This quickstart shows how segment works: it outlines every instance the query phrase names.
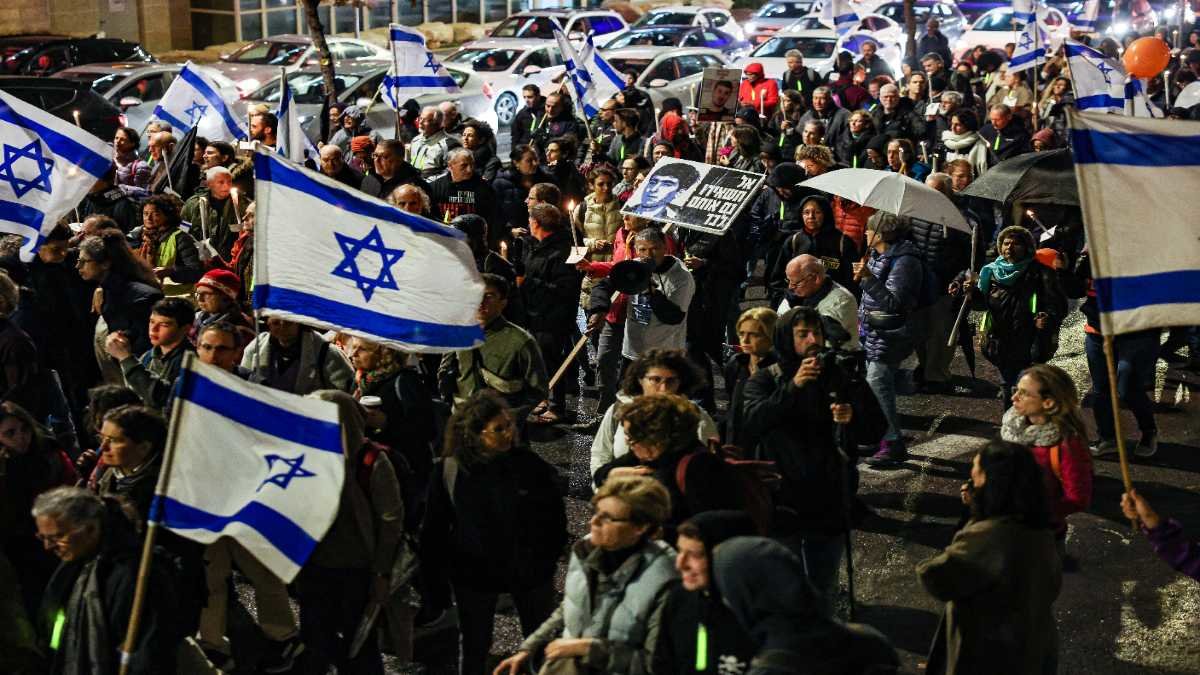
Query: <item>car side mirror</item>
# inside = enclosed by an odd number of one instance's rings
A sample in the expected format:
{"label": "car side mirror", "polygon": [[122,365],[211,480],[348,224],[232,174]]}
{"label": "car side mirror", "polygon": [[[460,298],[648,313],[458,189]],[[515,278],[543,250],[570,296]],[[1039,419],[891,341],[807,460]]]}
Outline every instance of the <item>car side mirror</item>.
{"label": "car side mirror", "polygon": [[121,98],[118,104],[122,110],[133,107],[138,106],[143,104],[143,100],[134,96],[126,96]]}
{"label": "car side mirror", "polygon": [[666,86],[670,83],[668,80],[661,78],[656,78],[648,82],[646,86],[649,88],[661,88]]}

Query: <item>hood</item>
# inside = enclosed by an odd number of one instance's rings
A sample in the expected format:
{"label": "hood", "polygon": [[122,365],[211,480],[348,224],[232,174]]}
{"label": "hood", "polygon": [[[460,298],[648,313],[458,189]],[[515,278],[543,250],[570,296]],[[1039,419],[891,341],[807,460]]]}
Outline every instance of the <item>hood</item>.
{"label": "hood", "polygon": [[891,137],[885,134],[878,134],[871,138],[867,145],[867,149],[872,149],[882,154],[886,154],[887,146],[891,140]]}
{"label": "hood", "polygon": [[[802,212],[805,204],[811,201],[815,201],[820,207],[824,215],[821,231],[834,227],[835,220],[833,210],[830,201],[823,196],[810,194],[802,199],[798,205],[797,212]],[[801,216],[797,216],[798,227],[802,227],[803,225]]]}
{"label": "hood", "polygon": [[772,187],[795,188],[797,184],[804,180],[806,176],[804,169],[794,162],[781,162],[773,168],[767,180],[767,186]]}
{"label": "hood", "polygon": [[673,142],[681,134],[686,136],[688,132],[687,122],[678,114],[673,111],[670,111],[663,115],[660,121],[660,138]]}
{"label": "hood", "polygon": [[360,452],[364,442],[364,437],[366,428],[365,421],[360,405],[350,394],[337,390],[319,390],[308,396],[335,403],[338,407],[339,412],[338,417],[343,429],[346,446],[347,460],[354,466],[358,465]]}
{"label": "hood", "polygon": [[744,67],[744,71],[747,75],[752,73],[764,76],[765,72],[764,67],[761,63],[753,62]]}
{"label": "hood", "polygon": [[756,527],[751,517],[745,511],[731,510],[714,510],[702,512],[688,519],[689,523],[695,525],[700,532],[700,538],[711,560],[713,550],[719,545],[726,541],[735,537],[747,537],[756,535]]}
{"label": "hood", "polygon": [[920,251],[912,241],[908,239],[903,239],[893,244],[885,253],[879,257],[888,258],[894,258],[906,255],[911,255],[921,257]]}
{"label": "hood", "polygon": [[803,358],[795,352],[793,332],[801,308],[795,306],[778,318],[773,337],[773,351],[784,373],[793,373]]}
{"label": "hood", "polygon": [[761,121],[758,111],[752,107],[747,106],[736,109],[735,117],[743,119],[746,124],[752,126],[756,129],[759,129]]}

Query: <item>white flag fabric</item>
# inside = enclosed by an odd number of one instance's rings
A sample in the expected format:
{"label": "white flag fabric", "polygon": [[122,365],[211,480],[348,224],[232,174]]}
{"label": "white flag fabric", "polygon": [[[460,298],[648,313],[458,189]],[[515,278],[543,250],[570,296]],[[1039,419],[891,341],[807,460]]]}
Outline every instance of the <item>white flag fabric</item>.
{"label": "white flag fabric", "polygon": [[1034,22],[1036,15],[1036,0],[1012,0],[1012,19],[1018,27]]}
{"label": "white flag fabric", "polygon": [[566,73],[572,83],[576,98],[587,118],[594,117],[599,111],[602,104],[624,88],[623,78],[601,55],[595,47],[591,34],[586,37],[586,41],[581,50],[577,53],[565,33],[555,24],[553,28],[556,40],[565,63]]}
{"label": "white flag fabric", "polygon": [[1071,138],[1077,179],[1102,330],[1107,336],[1156,327],[1200,324],[1200,245],[1192,200],[1200,191],[1200,123],[1070,111]]}
{"label": "white flag fabric", "polygon": [[457,93],[461,90],[450,73],[427,47],[424,35],[415,29],[397,24],[391,24],[389,34],[393,57],[393,71],[383,81],[384,92],[391,106],[396,109],[409,98],[432,92]]}
{"label": "white flag fabric", "polygon": [[1100,6],[1099,0],[1086,0],[1081,13],[1070,17],[1070,21],[1073,29],[1082,32],[1095,32],[1096,24],[1099,16]]}
{"label": "white flag fabric", "polygon": [[334,329],[405,350],[435,353],[469,349],[482,343],[483,334],[474,317],[484,289],[463,233],[365,195],[323,175],[304,169],[261,149],[254,155],[257,203],[254,306],[265,314],[327,329]]}
{"label": "white flag fabric", "polygon": [[1128,78],[1120,61],[1108,58],[1098,51],[1075,41],[1066,40],[1063,48],[1068,59],[1071,81],[1075,96],[1075,106],[1078,111],[1105,112],[1124,114],[1131,108],[1136,117],[1154,117],[1153,108],[1142,93],[1140,83],[1134,78]]}
{"label": "white flag fabric", "polygon": [[826,0],[822,6],[820,16],[821,20],[834,29],[836,34],[840,36],[849,32],[857,26],[860,18],[848,0]]}
{"label": "white flag fabric", "polygon": [[1033,68],[1045,63],[1047,55],[1047,37],[1040,28],[1037,22],[1031,22],[1026,24],[1019,35],[1011,58],[1008,63],[1007,72],[1014,73]]}
{"label": "white flag fabric", "polygon": [[103,177],[113,163],[111,146],[88,132],[8,93],[0,92],[0,232],[25,237],[20,252],[21,261],[33,261],[37,249],[56,225],[60,217],[75,208],[99,178]]}
{"label": "white flag fabric", "polygon": [[189,355],[180,376],[169,471],[161,477],[151,519],[185,537],[207,544],[227,535],[243,546],[274,574],[287,583],[293,579],[332,524],[339,509],[343,480],[347,480],[342,436],[336,404],[249,383],[221,369],[204,364]]}
{"label": "white flag fabric", "polygon": [[319,159],[318,150],[304,131],[300,123],[293,93],[290,86],[282,86],[282,91],[280,104],[276,112],[278,126],[276,130],[277,149],[279,153],[295,162],[302,164],[309,158],[318,163]]}
{"label": "white flag fabric", "polygon": [[219,140],[231,142],[248,138],[248,133],[238,116],[234,115],[228,102],[212,79],[189,61],[183,68],[160,100],[153,113],[154,117],[169,123],[182,134],[194,127],[198,127],[198,135],[210,140]]}

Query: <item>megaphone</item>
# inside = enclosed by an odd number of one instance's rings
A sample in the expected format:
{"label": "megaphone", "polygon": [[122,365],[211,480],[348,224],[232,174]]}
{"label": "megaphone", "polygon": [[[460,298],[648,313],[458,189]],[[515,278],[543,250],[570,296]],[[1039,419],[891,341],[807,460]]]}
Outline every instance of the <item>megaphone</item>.
{"label": "megaphone", "polygon": [[613,266],[610,271],[609,276],[612,287],[616,290],[626,294],[639,294],[648,290],[653,270],[651,264],[638,259],[628,259]]}

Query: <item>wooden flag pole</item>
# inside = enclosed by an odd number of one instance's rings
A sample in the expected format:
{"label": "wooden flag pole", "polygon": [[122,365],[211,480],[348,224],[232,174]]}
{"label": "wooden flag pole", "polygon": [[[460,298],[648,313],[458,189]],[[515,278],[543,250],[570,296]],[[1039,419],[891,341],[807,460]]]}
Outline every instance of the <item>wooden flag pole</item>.
{"label": "wooden flag pole", "polygon": [[1133,487],[1130,474],[1127,452],[1122,429],[1117,379],[1117,371],[1115,363],[1113,336],[1105,334],[1103,338],[1109,384],[1110,401],[1112,408],[1112,416],[1124,489],[1127,493],[1132,491]]}
{"label": "wooden flag pole", "polygon": [[[551,378],[548,385],[547,390],[553,390],[557,383],[565,373],[570,364],[574,361],[587,342],[591,331],[585,330],[581,338],[577,341],[572,350]],[[615,290],[610,299],[610,304],[616,301],[621,292]]]}
{"label": "wooden flag pole", "polygon": [[[128,675],[131,657],[136,645],[145,598],[147,582],[153,559],[153,549],[161,515],[161,504],[154,503],[151,509],[139,565],[130,619],[120,656],[119,675]],[[167,490],[172,467],[182,405],[181,397],[177,395],[173,402],[162,466],[155,492],[156,497],[164,495]],[[191,368],[196,358],[193,352],[184,355],[183,368],[185,372]]]}

